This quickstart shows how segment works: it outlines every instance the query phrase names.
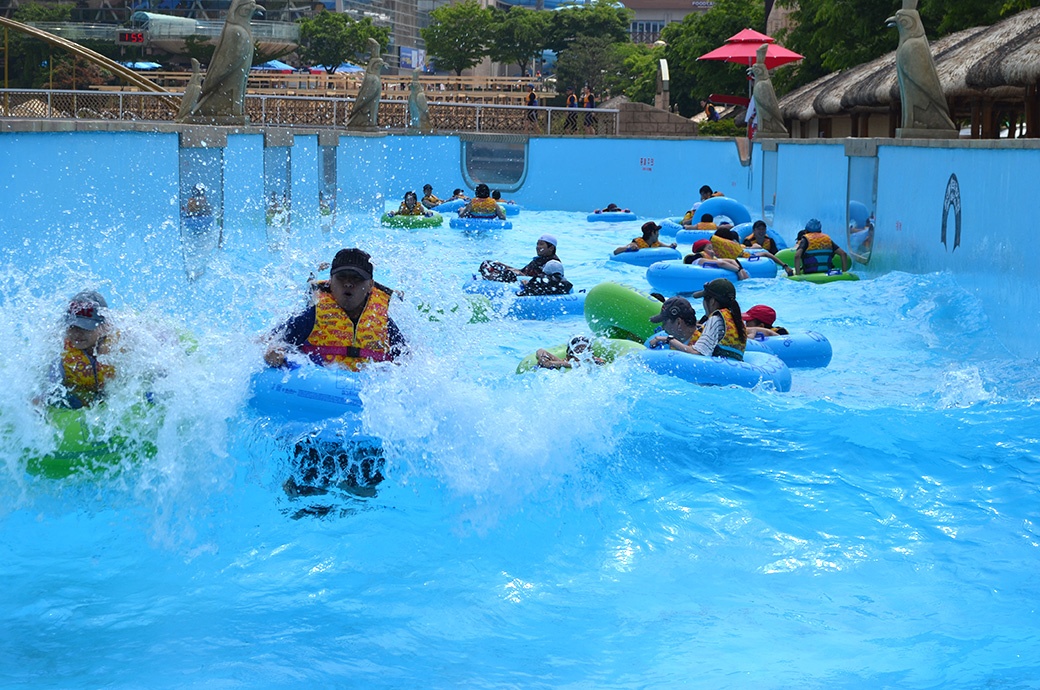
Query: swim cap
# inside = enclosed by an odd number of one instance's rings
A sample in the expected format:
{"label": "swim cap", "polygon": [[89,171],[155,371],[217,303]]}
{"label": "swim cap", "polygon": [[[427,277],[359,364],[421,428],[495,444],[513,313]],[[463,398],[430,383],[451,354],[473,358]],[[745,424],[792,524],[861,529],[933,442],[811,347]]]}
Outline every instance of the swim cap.
{"label": "swim cap", "polygon": [[557,274],[563,277],[564,275],[564,269],[563,264],[559,261],[554,260],[546,263],[542,270],[545,275]]}
{"label": "swim cap", "polygon": [[548,234],[544,234],[539,237],[539,241],[543,241],[556,247],[557,245],[557,239],[552,235]]}

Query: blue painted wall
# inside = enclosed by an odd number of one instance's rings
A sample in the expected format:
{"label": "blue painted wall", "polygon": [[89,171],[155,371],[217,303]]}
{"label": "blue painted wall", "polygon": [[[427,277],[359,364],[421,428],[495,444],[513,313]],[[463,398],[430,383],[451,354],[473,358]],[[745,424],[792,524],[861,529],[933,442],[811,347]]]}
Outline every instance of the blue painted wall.
{"label": "blue painted wall", "polygon": [[[866,275],[896,270],[912,272],[949,271],[966,290],[995,299],[989,316],[999,338],[1015,351],[1036,356],[1040,331],[1040,286],[1030,254],[1018,248],[1032,246],[1040,156],[1032,143],[1003,142],[998,149],[979,141],[921,145],[877,139],[878,179],[876,232],[871,262],[856,269]],[[9,261],[34,263],[41,257],[69,257],[101,276],[115,261],[132,281],[148,282],[159,268],[176,273],[180,255],[178,212],[179,135],[126,132],[0,133],[0,245]],[[613,202],[655,219],[681,215],[697,197],[697,189],[705,183],[745,203],[755,217],[762,214],[763,152],[756,146],[750,166],[741,166],[734,142],[723,140],[588,139],[576,138],[532,138],[526,184],[511,197],[530,208],[587,211]],[[377,217],[386,203],[429,181],[442,197],[463,184],[458,136],[342,135],[338,146],[338,209]],[[819,218],[840,244],[844,241],[848,168],[844,140],[778,143],[774,228],[789,241],[809,217]],[[263,136],[259,134],[230,134],[224,154],[225,247],[267,252],[263,226]],[[291,156],[295,228],[314,226],[320,173],[317,136],[296,136]],[[946,245],[940,240],[944,201],[951,174],[960,182],[961,230],[957,247],[954,213],[949,215]]]}

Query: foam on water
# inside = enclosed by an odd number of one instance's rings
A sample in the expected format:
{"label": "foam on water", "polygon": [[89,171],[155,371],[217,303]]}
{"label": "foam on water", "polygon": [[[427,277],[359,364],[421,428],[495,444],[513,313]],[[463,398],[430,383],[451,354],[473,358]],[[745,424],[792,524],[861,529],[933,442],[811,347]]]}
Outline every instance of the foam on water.
{"label": "foam on water", "polygon": [[[196,283],[185,283],[177,256],[94,275],[58,247],[0,276],[9,353],[0,363],[0,411],[7,431],[0,468],[0,576],[9,585],[0,612],[0,676],[6,686],[125,687],[357,685],[367,687],[969,687],[1026,684],[1036,677],[1038,427],[1036,363],[1013,359],[989,335],[984,307],[943,275],[893,274],[823,287],[783,280],[740,285],[740,304],[769,303],[790,330],[815,329],[831,339],[835,358],[826,370],[795,370],[792,392],[699,387],[622,360],[609,367],[513,375],[520,357],[588,330],[583,320],[473,322],[461,285],[487,257],[522,265],[542,232],[556,233],[569,279],[582,289],[608,278],[644,288],[643,270],[608,261],[609,252],[638,233],[638,222],[599,229],[576,213],[522,213],[511,232],[473,238],[445,228],[416,232],[381,229],[373,217],[344,217],[331,235],[299,227],[279,254],[231,240]],[[364,392],[363,430],[385,440],[388,477],[373,498],[328,495],[310,501],[336,506],[325,518],[291,519],[302,504],[282,492],[291,454],[274,421],[259,418],[248,409],[249,376],[260,369],[261,333],[303,304],[305,278],[340,247],[355,244],[373,251],[379,280],[405,293],[391,308],[414,351],[401,366],[378,367]],[[24,475],[23,449],[46,451],[49,436],[30,406],[60,345],[60,317],[67,297],[85,286],[98,286],[109,296],[127,345],[110,405],[113,421],[152,391],[160,418],[155,457],[131,457],[112,478],[57,482]]]}

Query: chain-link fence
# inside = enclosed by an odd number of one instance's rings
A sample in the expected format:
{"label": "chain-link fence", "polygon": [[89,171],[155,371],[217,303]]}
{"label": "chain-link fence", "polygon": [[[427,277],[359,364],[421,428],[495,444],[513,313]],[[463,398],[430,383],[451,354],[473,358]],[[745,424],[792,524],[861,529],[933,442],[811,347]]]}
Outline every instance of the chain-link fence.
{"label": "chain-link fence", "polygon": [[[433,129],[441,131],[492,132],[496,133],[612,136],[618,134],[618,111],[609,109],[575,109],[444,102],[429,102],[429,114]],[[0,89],[0,118],[118,120],[171,122],[175,119],[180,95],[138,92],[35,90]],[[345,128],[354,99],[250,94],[245,98],[245,111],[252,125],[319,128]],[[379,129],[407,130],[409,117],[407,100],[381,100],[379,111]]]}

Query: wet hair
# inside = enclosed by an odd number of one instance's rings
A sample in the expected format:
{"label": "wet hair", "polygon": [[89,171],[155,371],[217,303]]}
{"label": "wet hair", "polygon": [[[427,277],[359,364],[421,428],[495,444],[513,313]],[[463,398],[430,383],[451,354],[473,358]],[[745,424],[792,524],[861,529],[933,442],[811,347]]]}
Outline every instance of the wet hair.
{"label": "wet hair", "polygon": [[501,193],[500,191],[496,189],[491,192],[491,197],[497,201],[497,200],[501,199]]}
{"label": "wet hair", "polygon": [[706,213],[702,215],[700,223],[701,222],[705,222],[710,223],[714,221],[714,216],[711,214]]}
{"label": "wet hair", "polygon": [[478,198],[488,198],[490,195],[490,190],[487,184],[481,183],[476,186],[475,193]]}
{"label": "wet hair", "polygon": [[760,226],[764,228],[767,228],[766,223],[762,220],[756,220],[752,226],[752,230],[757,230]]}
{"label": "wet hair", "polygon": [[453,195],[458,195],[463,194],[463,190],[461,188],[457,188],[453,191]]}
{"label": "wet hair", "polygon": [[704,185],[699,189],[699,193],[704,194],[710,195],[714,193],[711,187],[707,185]]}
{"label": "wet hair", "polygon": [[725,309],[729,311],[734,322],[734,324],[741,338],[746,340],[747,337],[745,324],[743,320],[741,309],[735,298],[721,297],[710,291],[705,291],[705,297],[709,297],[714,300],[720,309]]}
{"label": "wet hair", "polygon": [[423,186],[423,190],[424,192],[428,190],[432,191],[432,189],[433,189],[431,184],[426,184]]}
{"label": "wet hair", "polygon": [[413,191],[407,191],[404,196],[404,199],[406,203],[410,197],[415,198],[417,202],[417,196],[415,192]]}

